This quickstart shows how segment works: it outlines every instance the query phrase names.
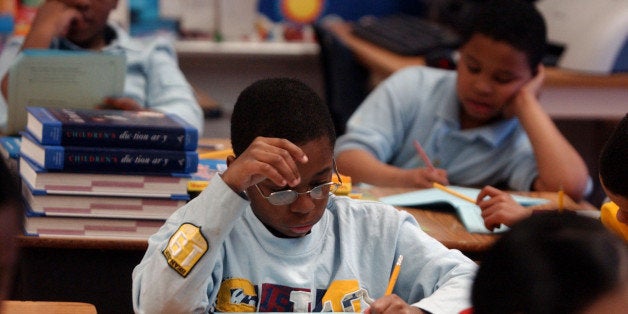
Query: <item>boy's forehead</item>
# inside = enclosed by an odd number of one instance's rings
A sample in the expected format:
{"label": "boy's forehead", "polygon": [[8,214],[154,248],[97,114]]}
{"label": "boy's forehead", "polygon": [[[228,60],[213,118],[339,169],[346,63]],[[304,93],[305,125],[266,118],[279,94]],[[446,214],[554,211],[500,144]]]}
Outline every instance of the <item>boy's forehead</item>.
{"label": "boy's forehead", "polygon": [[461,53],[468,56],[477,61],[493,66],[498,70],[510,72],[529,72],[530,66],[528,58],[525,52],[512,45],[507,42],[494,39],[483,34],[479,33],[471,38],[461,49]]}

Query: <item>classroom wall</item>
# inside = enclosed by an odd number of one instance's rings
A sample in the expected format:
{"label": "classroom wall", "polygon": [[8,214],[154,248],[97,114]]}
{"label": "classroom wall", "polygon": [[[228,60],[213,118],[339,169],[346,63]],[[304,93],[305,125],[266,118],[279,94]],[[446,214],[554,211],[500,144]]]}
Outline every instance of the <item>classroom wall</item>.
{"label": "classroom wall", "polygon": [[232,55],[208,53],[206,54],[179,54],[179,63],[182,70],[192,84],[215,99],[227,112],[231,111],[240,92],[254,81],[264,78],[283,76],[299,79],[310,86],[322,97],[324,96],[324,84],[322,76],[322,68],[320,64],[319,56],[310,54],[289,56],[265,55]]}

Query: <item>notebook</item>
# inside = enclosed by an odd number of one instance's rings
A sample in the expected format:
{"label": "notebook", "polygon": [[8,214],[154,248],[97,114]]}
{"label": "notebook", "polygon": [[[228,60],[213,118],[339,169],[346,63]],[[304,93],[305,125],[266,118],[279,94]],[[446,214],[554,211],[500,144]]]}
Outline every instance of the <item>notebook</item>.
{"label": "notebook", "polygon": [[[379,200],[385,203],[396,206],[415,207],[426,208],[424,209],[449,207],[454,209],[462,223],[469,232],[474,233],[499,233],[508,230],[508,226],[502,225],[492,231],[487,229],[481,216],[481,209],[476,205],[439,189],[431,188],[382,197]],[[513,199],[523,206],[530,206],[543,204],[549,202],[549,200],[538,198],[522,196],[513,194]],[[447,187],[475,200],[481,189],[454,186]]]}
{"label": "notebook", "polygon": [[12,105],[7,107],[8,120],[3,132],[7,134],[16,134],[24,129],[27,119],[26,106],[32,106],[67,108],[92,108],[100,104],[105,97],[116,96],[122,96],[126,72],[126,60],[124,55],[119,54],[79,51],[67,51],[52,49],[26,49],[19,54],[14,64],[9,70],[8,91],[8,103]]}

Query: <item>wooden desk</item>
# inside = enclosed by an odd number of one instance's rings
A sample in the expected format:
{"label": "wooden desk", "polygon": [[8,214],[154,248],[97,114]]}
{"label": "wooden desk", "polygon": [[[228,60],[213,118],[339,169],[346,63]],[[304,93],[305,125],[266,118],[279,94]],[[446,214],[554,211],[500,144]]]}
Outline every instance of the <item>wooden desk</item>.
{"label": "wooden desk", "polygon": [[[487,234],[469,233],[464,226],[455,213],[403,207],[398,207],[399,209],[407,211],[413,215],[419,223],[425,232],[449,248],[459,250],[472,258],[479,258],[484,251],[492,245],[495,240],[499,237],[499,234]],[[534,206],[533,209],[553,209],[557,208],[557,193],[544,192],[519,193],[528,196],[548,199],[550,202],[542,205]],[[389,195],[413,191],[413,189],[399,188],[373,187],[366,190],[365,193],[377,198]],[[566,196],[564,203],[565,208],[571,210],[596,210],[593,206],[585,202],[577,203]]]}
{"label": "wooden desk", "polygon": [[0,305],[0,313],[7,314],[38,314],[42,313],[53,314],[96,314],[97,312],[95,306],[89,303],[71,302],[60,302],[38,301],[20,301],[8,300],[2,302]]}
{"label": "wooden desk", "polygon": [[[543,91],[541,98],[544,108],[554,117],[570,117],[581,118],[585,117],[606,118],[622,118],[627,111],[625,101],[628,97],[628,73],[605,75],[595,75],[555,68],[547,68]],[[368,68],[371,73],[371,82],[374,86],[397,70],[408,66],[425,65],[425,59],[420,56],[402,56],[355,36],[351,32],[351,24],[344,22],[329,23],[327,26],[354,54],[357,59]]]}

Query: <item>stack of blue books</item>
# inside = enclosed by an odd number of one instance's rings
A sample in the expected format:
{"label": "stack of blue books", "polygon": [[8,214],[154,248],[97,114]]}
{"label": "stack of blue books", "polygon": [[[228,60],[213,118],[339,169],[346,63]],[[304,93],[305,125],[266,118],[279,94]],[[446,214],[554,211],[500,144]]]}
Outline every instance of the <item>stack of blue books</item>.
{"label": "stack of blue books", "polygon": [[197,171],[198,163],[198,130],[177,116],[151,111],[133,111],[28,107],[26,131],[22,132],[18,169],[23,185],[23,195],[28,208],[25,229],[26,234],[44,236],[74,236],[120,238],[146,238],[157,230],[168,216],[189,199],[187,187],[191,174]]}

